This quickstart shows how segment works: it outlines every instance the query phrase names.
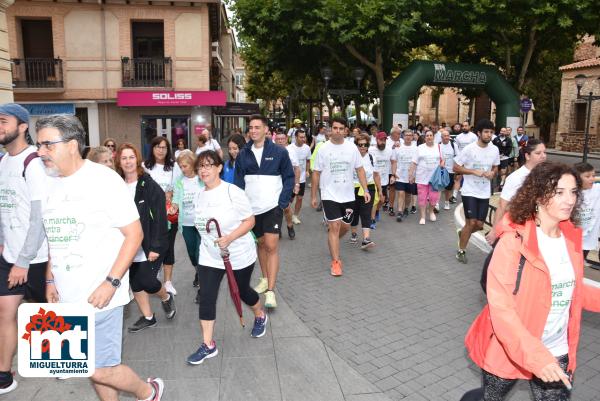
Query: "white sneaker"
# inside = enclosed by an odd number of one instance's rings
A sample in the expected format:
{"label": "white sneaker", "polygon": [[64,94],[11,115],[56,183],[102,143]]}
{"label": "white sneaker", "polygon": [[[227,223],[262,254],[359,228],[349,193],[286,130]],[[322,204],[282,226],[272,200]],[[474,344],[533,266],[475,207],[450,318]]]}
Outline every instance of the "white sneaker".
{"label": "white sneaker", "polygon": [[419,225],[425,225],[426,223],[424,218],[419,220]]}
{"label": "white sneaker", "polygon": [[450,210],[450,203],[449,201],[445,201],[444,208],[444,210]]}
{"label": "white sneaker", "polygon": [[438,219],[437,218],[434,212],[431,212],[429,218],[430,216],[430,221],[434,222]]}
{"label": "white sneaker", "polygon": [[262,276],[259,280],[259,282],[254,288],[255,291],[259,294],[261,294],[267,291],[268,289],[268,282],[267,278],[263,277]]}
{"label": "white sneaker", "polygon": [[0,394],[6,394],[13,391],[17,388],[18,384],[16,380],[13,377],[13,380],[10,386],[4,388],[0,388]]}
{"label": "white sneaker", "polygon": [[271,290],[265,292],[265,301],[264,306],[267,308],[276,308],[277,306],[275,295],[273,291]]}
{"label": "white sneaker", "polygon": [[297,217],[299,216],[293,215],[292,218],[292,223],[297,225],[301,224],[301,220]]}
{"label": "white sneaker", "polygon": [[166,291],[171,293],[174,295],[178,294],[177,293],[177,292],[173,285],[171,281],[166,281],[164,284],[165,289]]}

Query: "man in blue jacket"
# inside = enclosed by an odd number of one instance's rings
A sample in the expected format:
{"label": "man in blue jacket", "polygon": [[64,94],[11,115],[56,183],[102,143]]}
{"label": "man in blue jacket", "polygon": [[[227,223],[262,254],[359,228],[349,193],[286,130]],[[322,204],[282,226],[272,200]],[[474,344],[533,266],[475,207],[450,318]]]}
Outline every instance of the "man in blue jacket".
{"label": "man in blue jacket", "polygon": [[275,286],[279,265],[278,245],[283,215],[283,210],[287,208],[290,202],[295,183],[294,171],[287,150],[274,144],[271,140],[265,138],[268,132],[268,120],[263,116],[253,114],[250,118],[249,129],[250,141],[240,152],[236,160],[236,166],[234,184],[244,190],[251,204],[255,217],[255,225],[252,231],[258,240],[258,254],[262,275],[255,289],[258,293],[265,293],[265,307],[275,308],[277,304],[273,290]]}

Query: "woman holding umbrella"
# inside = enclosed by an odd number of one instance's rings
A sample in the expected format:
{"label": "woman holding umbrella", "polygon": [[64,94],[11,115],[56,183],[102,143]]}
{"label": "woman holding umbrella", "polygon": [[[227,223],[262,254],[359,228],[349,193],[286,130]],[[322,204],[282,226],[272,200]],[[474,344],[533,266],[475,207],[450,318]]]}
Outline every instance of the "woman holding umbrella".
{"label": "woman holding umbrella", "polygon": [[[218,352],[213,336],[214,325],[216,316],[216,302],[221,281],[226,272],[226,262],[230,262],[235,280],[233,285],[237,284],[239,291],[239,298],[253,309],[255,318],[251,337],[261,337],[265,334],[268,318],[261,305],[259,296],[249,285],[257,256],[255,243],[250,231],[255,223],[250,204],[244,192],[239,188],[220,179],[220,174],[223,168],[223,160],[214,150],[201,152],[195,163],[195,169],[205,186],[198,193],[194,202],[195,212],[195,225],[201,236],[201,240],[198,273],[201,284],[199,292],[199,315],[203,341],[198,349],[186,359],[189,364],[200,364],[206,359],[216,356]],[[211,227],[207,233],[207,223],[214,218],[221,230],[216,230]]]}

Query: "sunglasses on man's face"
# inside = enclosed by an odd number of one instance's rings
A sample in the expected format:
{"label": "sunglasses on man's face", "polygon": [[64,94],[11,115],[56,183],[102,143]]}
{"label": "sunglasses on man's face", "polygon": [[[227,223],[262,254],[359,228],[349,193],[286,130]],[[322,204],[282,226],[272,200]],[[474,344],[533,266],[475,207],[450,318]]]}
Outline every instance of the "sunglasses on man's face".
{"label": "sunglasses on man's face", "polygon": [[367,143],[358,143],[357,146],[361,148],[365,148],[369,146],[368,145]]}

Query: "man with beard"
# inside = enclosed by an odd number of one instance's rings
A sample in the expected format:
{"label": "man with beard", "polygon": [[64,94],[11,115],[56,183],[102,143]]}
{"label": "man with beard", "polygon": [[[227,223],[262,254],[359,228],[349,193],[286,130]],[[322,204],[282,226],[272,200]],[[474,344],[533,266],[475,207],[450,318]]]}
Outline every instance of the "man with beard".
{"label": "man with beard", "polygon": [[466,248],[472,233],[483,229],[484,222],[488,211],[489,199],[491,195],[491,182],[497,172],[500,159],[498,148],[490,144],[494,129],[493,123],[486,119],[478,121],[476,128],[479,137],[477,141],[466,146],[455,159],[454,169],[456,173],[464,175],[464,183],[461,191],[465,218],[465,226],[458,231],[459,241],[459,247],[455,257],[462,263],[467,263]]}
{"label": "man with beard", "polygon": [[[402,138],[401,140],[402,129],[398,127],[393,127],[390,131],[390,135],[386,141],[386,147],[392,150],[392,154],[397,147],[398,148],[402,146]],[[383,206],[383,210],[388,211],[390,216],[395,216],[394,212],[395,196],[395,190],[392,184],[392,188],[388,188],[388,196]],[[394,170],[390,170],[390,176],[388,179],[394,174]],[[399,123],[398,126],[402,126]],[[391,210],[388,209],[391,208]]]}
{"label": "man with beard", "polygon": [[391,146],[387,146],[387,136],[385,132],[380,132],[376,134],[376,146],[370,147],[368,152],[372,155],[374,163],[374,169],[380,174],[382,192],[379,196],[379,201],[372,210],[371,215],[371,229],[376,229],[376,217],[379,218],[379,210],[386,201],[388,197],[388,190],[389,178],[391,170],[391,159],[393,150]]}
{"label": "man with beard", "polygon": [[4,146],[7,153],[0,158],[0,328],[0,394],[5,394],[18,387],[11,372],[12,359],[17,347],[17,309],[24,297],[41,303],[46,302],[45,291],[45,275],[48,258],[47,245],[41,215],[42,201],[45,197],[46,179],[42,162],[37,156],[36,149],[27,143],[29,116],[28,110],[17,104],[5,104],[0,106],[0,144]]}
{"label": "man with beard", "polygon": [[461,129],[461,133],[455,137],[455,141],[458,146],[460,152],[468,145],[472,143],[477,141],[478,138],[477,135],[470,131],[469,125],[470,124],[466,121],[462,123]]}
{"label": "man with beard", "polygon": [[457,136],[461,133],[461,124],[459,123],[457,123],[452,126],[452,129],[450,133],[452,141],[453,140],[455,140]]}

